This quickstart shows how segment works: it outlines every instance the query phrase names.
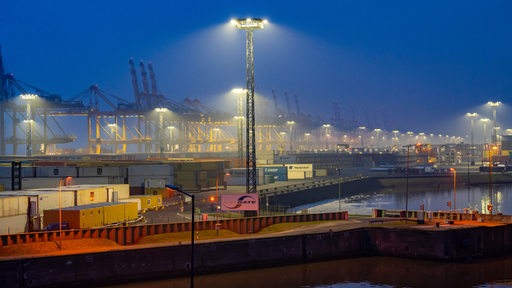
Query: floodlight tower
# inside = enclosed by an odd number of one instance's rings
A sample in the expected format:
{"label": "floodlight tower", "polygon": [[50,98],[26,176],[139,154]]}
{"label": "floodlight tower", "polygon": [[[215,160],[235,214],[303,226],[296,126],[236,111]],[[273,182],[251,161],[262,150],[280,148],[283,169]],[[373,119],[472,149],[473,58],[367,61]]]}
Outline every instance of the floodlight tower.
{"label": "floodlight tower", "polygon": [[471,157],[470,161],[471,165],[473,165],[475,164],[474,157],[474,148],[475,150],[474,143],[474,119],[479,116],[478,113],[475,112],[471,113],[470,112],[466,113],[466,115],[469,119],[470,117],[471,133],[471,138],[470,157]]}
{"label": "floodlight tower", "polygon": [[499,101],[495,102],[489,101],[487,104],[492,108],[493,112],[493,125],[492,140],[492,144],[496,145],[497,143],[497,127],[496,112],[497,108],[501,105],[501,102]]}
{"label": "floodlight tower", "polygon": [[246,170],[247,174],[246,187],[246,193],[257,193],[256,182],[256,163],[255,124],[254,89],[254,66],[253,31],[256,29],[263,29],[266,22],[267,21],[259,18],[239,18],[231,21],[238,29],[246,31]]}
{"label": "floodlight tower", "polygon": [[23,94],[19,96],[24,100],[26,101],[27,127],[26,136],[27,134],[26,156],[31,158],[32,154],[32,128],[33,122],[31,110],[31,101],[35,100],[38,96],[34,94]]}

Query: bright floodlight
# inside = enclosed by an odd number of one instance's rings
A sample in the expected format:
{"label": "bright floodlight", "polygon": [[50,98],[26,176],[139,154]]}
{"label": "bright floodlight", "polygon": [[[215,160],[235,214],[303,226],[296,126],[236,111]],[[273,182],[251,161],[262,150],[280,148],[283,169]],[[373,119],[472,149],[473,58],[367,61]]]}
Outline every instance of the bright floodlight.
{"label": "bright floodlight", "polygon": [[155,108],[155,111],[158,112],[164,112],[168,111],[168,109],[164,107],[159,107]]}
{"label": "bright floodlight", "polygon": [[231,92],[236,93],[243,93],[247,91],[246,89],[242,88],[233,88],[231,91]]}
{"label": "bright floodlight", "polygon": [[22,94],[20,95],[21,99],[26,100],[32,100],[36,99],[37,95],[33,94]]}
{"label": "bright floodlight", "polygon": [[237,18],[239,19],[235,19],[231,20],[231,23],[235,25],[238,29],[246,29],[244,30],[251,29],[263,29],[265,23],[268,23],[268,21],[260,18]]}
{"label": "bright floodlight", "polygon": [[492,107],[497,107],[501,105],[501,102],[499,101],[495,102],[489,101],[487,104]]}

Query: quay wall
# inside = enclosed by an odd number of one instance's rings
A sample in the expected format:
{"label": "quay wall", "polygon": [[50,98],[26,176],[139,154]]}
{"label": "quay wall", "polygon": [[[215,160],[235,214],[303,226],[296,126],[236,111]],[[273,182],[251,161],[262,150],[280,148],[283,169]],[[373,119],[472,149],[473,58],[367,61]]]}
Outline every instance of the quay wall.
{"label": "quay wall", "polygon": [[[195,243],[194,248],[194,271],[196,275],[283,265],[287,265],[352,257],[380,255],[388,256],[451,261],[510,254],[512,245],[512,224],[492,227],[478,227],[463,229],[420,229],[377,227],[363,227],[349,230],[276,237],[253,238],[238,240]],[[142,247],[130,246],[126,249],[99,253],[79,254],[0,261],[0,281],[8,287],[46,287],[85,286],[162,278],[185,277],[190,273],[191,245],[177,245],[179,246]]]}

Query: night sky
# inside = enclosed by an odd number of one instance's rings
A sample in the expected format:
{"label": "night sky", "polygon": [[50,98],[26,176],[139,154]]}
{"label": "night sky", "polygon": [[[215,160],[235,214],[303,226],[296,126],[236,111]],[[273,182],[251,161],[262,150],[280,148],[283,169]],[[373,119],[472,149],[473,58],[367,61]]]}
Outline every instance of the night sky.
{"label": "night sky", "polygon": [[500,101],[506,104],[498,109],[498,121],[503,130],[512,127],[512,120],[507,111],[512,93],[512,1],[200,1],[78,1],[61,0],[35,1],[4,0],[1,6],[0,21],[0,43],[6,71],[27,83],[70,99],[94,84],[107,92],[134,102],[128,60],[151,62],[154,67],[159,91],[177,103],[186,98],[195,99],[222,110],[232,106],[225,104],[228,90],[245,85],[245,33],[229,25],[229,20],[236,17],[258,17],[268,19],[270,23],[265,29],[254,33],[256,93],[272,100],[272,89],[276,92],[281,109],[286,109],[284,93],[298,96],[302,113],[320,115],[327,123],[334,117],[333,102],[339,103],[342,118],[356,121],[361,125],[391,130],[467,135],[468,120],[462,117],[467,112],[479,112],[483,117],[492,118],[491,109],[483,105],[489,101]]}

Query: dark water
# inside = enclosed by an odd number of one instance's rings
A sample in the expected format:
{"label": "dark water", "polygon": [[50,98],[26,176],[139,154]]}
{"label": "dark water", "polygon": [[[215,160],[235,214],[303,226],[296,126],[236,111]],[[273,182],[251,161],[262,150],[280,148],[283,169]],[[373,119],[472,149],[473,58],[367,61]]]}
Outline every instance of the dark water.
{"label": "dark water", "polygon": [[[197,276],[194,281],[195,287],[251,288],[270,287],[288,288],[297,287],[512,287],[512,257],[467,263],[448,263],[381,257],[369,257],[340,260],[246,271]],[[162,287],[169,287],[174,288],[189,287],[189,278],[179,278],[139,283],[134,283],[116,286],[114,287],[143,287],[147,288]]]}
{"label": "dark water", "polygon": [[[268,288],[307,287],[317,288],[338,287],[512,287],[512,256],[495,259],[476,260],[467,262],[449,263],[381,257],[358,258],[290,266],[199,276],[195,277],[195,287],[238,287],[249,288],[264,287]],[[311,212],[327,212],[338,211],[339,207],[351,214],[371,214],[372,208],[393,209],[405,209],[406,194],[402,192],[385,189],[344,198],[342,193],[341,199],[334,199],[295,208],[299,211],[307,208]],[[491,194],[488,185],[456,188],[456,210],[468,209],[483,211],[492,200],[495,213],[512,214],[512,184],[505,185],[493,185]],[[426,211],[449,210],[446,204],[450,201],[454,202],[454,190],[423,191],[415,188],[407,197],[409,210],[418,210],[423,203]],[[189,278],[173,279],[120,285],[116,287],[189,287]]]}
{"label": "dark water", "polygon": [[[338,211],[339,207],[350,214],[371,215],[373,208],[390,209],[401,209],[405,210],[407,201],[408,210],[420,210],[420,205],[423,205],[426,211],[446,211],[454,208],[458,211],[463,211],[465,207],[470,210],[477,210],[481,213],[488,213],[487,208],[488,203],[493,205],[493,213],[502,213],[508,215],[512,214],[512,184],[493,184],[490,190],[489,185],[485,185],[457,187],[455,191],[438,189],[434,190],[423,190],[413,186],[408,193],[402,190],[383,189],[374,191],[368,191],[349,197],[343,196],[346,194],[354,194],[347,191],[341,191],[341,200],[333,199],[294,208],[298,211],[308,208],[310,213],[331,212]],[[450,207],[446,205],[449,200],[453,206]]]}

